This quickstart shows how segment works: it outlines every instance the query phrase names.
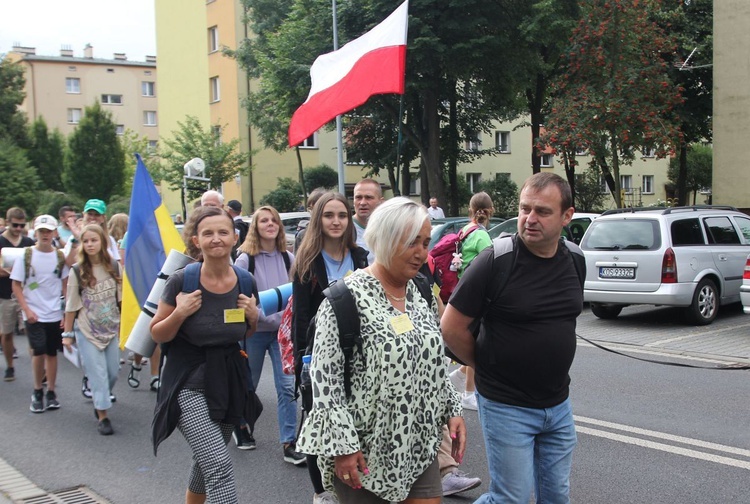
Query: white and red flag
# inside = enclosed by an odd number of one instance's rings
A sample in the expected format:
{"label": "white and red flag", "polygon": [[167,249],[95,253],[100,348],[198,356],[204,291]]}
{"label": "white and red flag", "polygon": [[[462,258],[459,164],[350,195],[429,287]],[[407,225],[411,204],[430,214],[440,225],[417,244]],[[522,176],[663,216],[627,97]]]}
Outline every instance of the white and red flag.
{"label": "white and red flag", "polygon": [[312,85],[307,99],[293,114],[289,128],[289,146],[295,146],[302,142],[330,120],[363,104],[371,95],[392,93],[404,94],[405,63],[408,20],[408,4],[407,0],[382,22],[360,37],[348,43],[336,51],[319,56],[314,62],[310,70]]}

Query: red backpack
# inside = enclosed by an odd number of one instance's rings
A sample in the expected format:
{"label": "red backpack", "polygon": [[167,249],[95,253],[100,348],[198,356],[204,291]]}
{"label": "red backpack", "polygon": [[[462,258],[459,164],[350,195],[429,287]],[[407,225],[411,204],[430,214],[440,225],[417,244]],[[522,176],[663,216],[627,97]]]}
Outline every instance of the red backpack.
{"label": "red backpack", "polygon": [[434,273],[441,283],[440,292],[440,297],[443,302],[447,303],[450,296],[458,282],[458,272],[450,269],[453,253],[461,253],[461,244],[469,235],[480,227],[477,225],[469,228],[464,235],[462,230],[458,233],[451,233],[444,236],[428,254],[433,259],[435,268]]}

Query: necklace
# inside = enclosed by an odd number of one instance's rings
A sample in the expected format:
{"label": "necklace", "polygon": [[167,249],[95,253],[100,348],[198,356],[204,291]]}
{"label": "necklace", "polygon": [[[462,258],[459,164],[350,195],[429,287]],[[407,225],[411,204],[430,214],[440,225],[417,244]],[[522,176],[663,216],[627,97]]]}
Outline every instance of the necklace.
{"label": "necklace", "polygon": [[406,295],[405,295],[402,297],[398,297],[390,293],[384,289],[386,295],[392,299],[397,302],[404,302],[406,299]]}

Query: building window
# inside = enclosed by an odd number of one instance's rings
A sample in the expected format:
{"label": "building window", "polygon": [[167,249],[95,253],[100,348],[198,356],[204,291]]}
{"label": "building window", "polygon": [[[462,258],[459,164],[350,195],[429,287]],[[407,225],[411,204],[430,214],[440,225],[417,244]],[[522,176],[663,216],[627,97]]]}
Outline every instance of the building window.
{"label": "building window", "polygon": [[211,98],[210,102],[212,103],[220,101],[220,84],[219,77],[211,77],[210,80],[210,94],[211,92],[210,98]]}
{"label": "building window", "polygon": [[656,149],[652,147],[650,148],[646,148],[642,150],[643,157],[648,158],[654,158],[655,156]]}
{"label": "building window", "polygon": [[66,93],[80,94],[80,78],[66,78]]}
{"label": "building window", "polygon": [[146,70],[145,72],[144,70],[144,75],[146,76],[150,76],[152,75],[152,71]]}
{"label": "building window", "polygon": [[116,125],[116,134],[120,136],[124,135],[125,130],[125,126],[121,124],[117,124],[119,125]]}
{"label": "building window", "polygon": [[113,68],[107,68],[107,73],[114,73],[115,71],[115,69]]}
{"label": "building window", "polygon": [[307,149],[317,149],[318,147],[318,143],[317,132],[315,132],[315,133],[304,140],[299,146],[300,148]]}
{"label": "building window", "polygon": [[584,156],[588,155],[588,152],[585,147],[583,147],[577,146],[575,150],[575,155],[578,156]]}
{"label": "building window", "polygon": [[642,192],[645,194],[654,194],[654,175],[643,175],[642,180]]}
{"label": "building window", "polygon": [[102,94],[101,97],[101,103],[104,104],[114,104],[121,105],[122,103],[122,95],[106,94]]}
{"label": "building window", "polygon": [[77,71],[77,67],[75,66],[68,66],[68,71],[74,72]]}
{"label": "building window", "polygon": [[419,172],[411,172],[410,176],[409,193],[411,195],[421,195],[421,186],[420,181]]}
{"label": "building window", "polygon": [[510,132],[506,131],[499,131],[495,133],[495,141],[497,150],[501,153],[511,153],[510,144]]}
{"label": "building window", "polygon": [[621,188],[624,192],[628,194],[632,193],[632,175],[621,175],[620,178],[620,182]]}
{"label": "building window", "polygon": [[70,124],[78,124],[82,116],[82,109],[76,108],[68,108],[67,111],[67,122]]}
{"label": "building window", "polygon": [[482,141],[481,140],[481,133],[470,133],[467,140],[465,142],[465,150],[475,152],[481,150]]}
{"label": "building window", "polygon": [[149,140],[148,143],[147,151],[150,153],[155,153],[157,149],[158,145],[158,144],[157,140]]}
{"label": "building window", "polygon": [[142,81],[142,96],[149,97],[154,97],[155,95],[155,83],[150,81]]}
{"label": "building window", "polygon": [[218,146],[222,144],[222,127],[219,125],[215,125],[211,126],[211,131],[214,138],[214,142],[215,146]]}
{"label": "building window", "polygon": [[212,27],[208,28],[208,41],[209,53],[218,51],[219,47],[219,42],[218,29],[217,25]]}
{"label": "building window", "polygon": [[478,187],[481,181],[481,173],[466,173],[466,179],[467,183],[471,192],[474,193],[478,191]]}
{"label": "building window", "polygon": [[143,114],[143,124],[146,126],[156,126],[157,124],[156,111],[144,111]]}
{"label": "building window", "polygon": [[609,189],[604,175],[600,175],[599,183],[600,187],[600,193],[605,194],[609,192]]}
{"label": "building window", "polygon": [[553,155],[551,154],[541,154],[540,158],[541,158],[540,166],[543,167],[552,167],[553,165]]}

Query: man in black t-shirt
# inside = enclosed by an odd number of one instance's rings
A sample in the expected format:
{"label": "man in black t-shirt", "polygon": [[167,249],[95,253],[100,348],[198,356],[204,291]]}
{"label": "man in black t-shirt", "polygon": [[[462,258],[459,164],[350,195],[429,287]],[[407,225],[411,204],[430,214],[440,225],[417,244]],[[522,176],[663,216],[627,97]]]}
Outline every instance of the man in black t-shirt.
{"label": "man in black t-shirt", "polygon": [[[569,503],[569,479],[576,436],[569,396],[569,372],[576,350],[576,319],[582,310],[583,292],[572,255],[582,252],[574,245],[560,245],[561,230],[571,219],[574,211],[569,184],[556,174],[540,173],[527,179],[520,191],[517,238],[514,246],[502,248],[498,242],[481,252],[466,270],[453,293],[441,321],[444,341],[457,356],[475,368],[479,413],[485,439],[491,482],[489,492],[480,497],[475,503],[511,503],[528,502],[535,487],[537,502]],[[472,334],[472,322],[482,317],[482,327],[476,342]],[[509,274],[502,290],[498,293],[502,274]],[[505,254],[516,254],[511,262]]]}
{"label": "man in black t-shirt", "polygon": [[[12,296],[12,282],[9,277],[13,264],[7,257],[0,266],[0,338],[7,366],[4,375],[4,381],[12,381],[16,378],[13,363],[14,349],[13,334],[18,320],[19,306],[16,300]],[[18,207],[11,207],[6,214],[6,228],[0,237],[0,256],[2,256],[4,248],[21,248],[35,245],[34,241],[26,235],[26,213]]]}

